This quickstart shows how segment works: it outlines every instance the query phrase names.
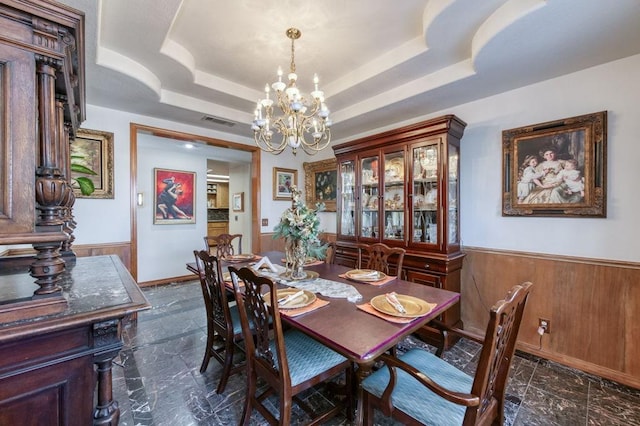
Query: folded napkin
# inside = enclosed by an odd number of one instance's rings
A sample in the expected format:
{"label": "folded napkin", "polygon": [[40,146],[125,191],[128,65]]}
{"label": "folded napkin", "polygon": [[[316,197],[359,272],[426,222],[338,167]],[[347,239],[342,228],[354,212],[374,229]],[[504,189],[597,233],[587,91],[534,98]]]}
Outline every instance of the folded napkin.
{"label": "folded napkin", "polygon": [[346,274],[339,274],[339,277],[352,280],[361,283],[376,286],[382,286],[396,279],[398,277],[392,276],[387,276],[386,278],[379,281],[359,281],[353,277],[353,275],[352,274],[349,278]]}
{"label": "folded napkin", "polygon": [[279,309],[280,314],[290,317],[295,317],[315,310],[325,306],[331,302],[317,298],[314,302],[307,306],[299,308],[293,309]]}
{"label": "folded napkin", "polygon": [[390,305],[398,312],[403,314],[406,313],[406,310],[399,300],[397,299],[397,295],[394,291],[390,293],[385,293],[385,298]]}
{"label": "folded napkin", "polygon": [[405,324],[414,321],[416,318],[397,317],[395,316],[385,314],[373,308],[369,302],[361,305],[356,305],[358,309],[373,315],[390,322],[399,323]]}
{"label": "folded napkin", "polygon": [[278,270],[275,266],[266,255],[263,258],[252,266],[257,270],[263,267],[268,269],[272,272],[277,274]]}
{"label": "folded napkin", "polygon": [[379,276],[379,272],[374,270],[370,271],[356,274],[350,274],[350,278],[356,279],[360,279],[375,278]]}

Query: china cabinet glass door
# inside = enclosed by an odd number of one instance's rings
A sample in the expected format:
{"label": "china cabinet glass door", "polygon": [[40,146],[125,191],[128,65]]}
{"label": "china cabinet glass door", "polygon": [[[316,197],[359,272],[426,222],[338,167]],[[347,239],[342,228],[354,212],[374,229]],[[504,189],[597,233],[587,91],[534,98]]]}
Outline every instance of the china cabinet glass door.
{"label": "china cabinet glass door", "polygon": [[447,179],[448,187],[448,232],[448,244],[451,245],[459,244],[458,226],[459,220],[459,211],[458,207],[459,191],[458,181],[459,165],[459,148],[453,144],[448,144],[448,175]]}
{"label": "china cabinet glass door", "polygon": [[383,208],[384,216],[384,231],[383,238],[387,240],[404,240],[405,236],[405,177],[405,159],[404,151],[398,151],[400,152],[384,153],[384,204]]}
{"label": "china cabinet glass door", "polygon": [[362,157],[360,167],[361,174],[360,178],[362,194],[360,195],[361,203],[360,237],[367,238],[379,238],[379,181],[379,156]]}
{"label": "china cabinet glass door", "polygon": [[413,243],[438,244],[438,214],[439,210],[438,187],[439,144],[437,140],[433,143],[412,147],[412,154],[412,204],[411,208],[412,228],[411,240]]}
{"label": "china cabinet glass door", "polygon": [[340,220],[338,233],[344,236],[348,236],[355,237],[356,231],[356,225],[355,221],[356,217],[356,195],[355,191],[356,185],[355,165],[354,161],[350,160],[341,162],[339,168],[341,202],[340,205]]}

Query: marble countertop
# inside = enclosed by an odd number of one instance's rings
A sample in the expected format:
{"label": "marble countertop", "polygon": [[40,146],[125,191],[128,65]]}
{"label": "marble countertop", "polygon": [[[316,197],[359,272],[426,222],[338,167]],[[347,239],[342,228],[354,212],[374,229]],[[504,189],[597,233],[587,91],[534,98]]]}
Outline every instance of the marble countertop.
{"label": "marble countertop", "polygon": [[[44,329],[50,330],[65,326],[71,322],[79,324],[91,322],[96,318],[106,319],[122,317],[131,313],[150,308],[150,305],[138,286],[122,263],[119,257],[115,255],[76,258],[75,263],[68,263],[59,284],[62,288],[62,294],[67,302],[67,307],[64,311],[54,314],[10,322],[0,323],[0,343],[7,339],[32,334],[37,334]],[[12,301],[29,300],[38,286],[34,283],[35,279],[26,271],[0,275],[0,303],[8,303]]]}

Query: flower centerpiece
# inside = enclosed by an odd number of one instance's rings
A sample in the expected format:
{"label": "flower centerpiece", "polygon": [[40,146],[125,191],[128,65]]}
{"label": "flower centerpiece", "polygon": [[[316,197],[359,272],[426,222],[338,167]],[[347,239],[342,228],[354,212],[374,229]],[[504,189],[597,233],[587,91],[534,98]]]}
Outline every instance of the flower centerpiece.
{"label": "flower centerpiece", "polygon": [[317,212],[324,210],[324,204],[318,203],[315,210],[308,207],[301,199],[301,191],[295,186],[291,186],[292,200],[292,206],[283,212],[279,224],[275,226],[273,238],[285,238],[285,258],[288,277],[295,279],[306,279],[306,274],[303,270],[303,266],[309,257],[324,259],[326,252],[327,246],[319,241],[320,223]]}

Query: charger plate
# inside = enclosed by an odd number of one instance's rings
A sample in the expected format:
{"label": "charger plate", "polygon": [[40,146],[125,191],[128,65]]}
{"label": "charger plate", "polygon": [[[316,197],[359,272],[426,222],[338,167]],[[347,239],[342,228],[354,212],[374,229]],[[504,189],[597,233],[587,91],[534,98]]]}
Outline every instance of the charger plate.
{"label": "charger plate", "polygon": [[396,295],[398,301],[402,304],[406,311],[406,313],[401,313],[395,310],[395,309],[386,299],[385,294],[379,295],[371,299],[370,303],[373,308],[382,313],[389,315],[398,317],[413,318],[419,317],[427,314],[432,310],[434,305],[423,300],[412,296],[399,294]]}
{"label": "charger plate", "polygon": [[[349,279],[356,281],[365,282],[376,282],[381,281],[387,278],[387,275],[382,272],[368,269],[356,269],[348,271],[344,275]],[[370,274],[372,276],[365,276]],[[373,273],[376,272],[375,276]]]}
{"label": "charger plate", "polygon": [[[303,294],[292,301],[283,306],[279,306],[279,309],[295,309],[305,307],[315,302],[316,298],[315,293],[303,289]],[[284,289],[278,289],[276,294],[278,300],[297,293],[301,290],[294,288],[286,288]],[[264,294],[263,297],[267,304],[270,305],[270,292]]]}
{"label": "charger plate", "polygon": [[[293,280],[299,281],[317,278],[319,277],[319,273],[315,271],[303,271],[307,274],[304,278],[299,278]],[[292,279],[289,274],[291,273],[289,272],[284,272],[280,274],[280,277],[290,280]]]}
{"label": "charger plate", "polygon": [[225,257],[223,261],[232,262],[245,262],[254,260],[256,256],[253,254],[238,254],[236,255],[230,255]]}

